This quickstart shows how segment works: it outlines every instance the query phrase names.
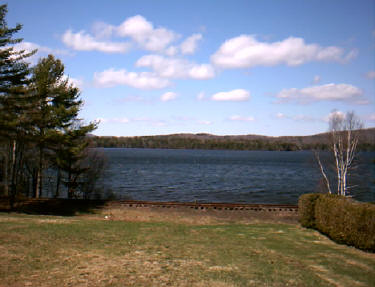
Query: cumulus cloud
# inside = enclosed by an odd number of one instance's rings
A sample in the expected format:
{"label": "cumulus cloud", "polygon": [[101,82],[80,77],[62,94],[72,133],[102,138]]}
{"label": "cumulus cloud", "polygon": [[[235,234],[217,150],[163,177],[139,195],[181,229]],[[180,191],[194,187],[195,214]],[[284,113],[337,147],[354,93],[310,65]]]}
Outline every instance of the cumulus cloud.
{"label": "cumulus cloud", "polygon": [[229,118],[232,121],[237,121],[250,122],[255,120],[254,117],[250,116],[244,117],[245,116],[234,115]]}
{"label": "cumulus cloud", "polygon": [[178,52],[178,48],[175,46],[171,46],[169,47],[165,50],[165,54],[172,57],[176,55]]}
{"label": "cumulus cloud", "polygon": [[247,68],[257,66],[272,66],[281,64],[285,64],[289,66],[297,66],[312,61],[329,61],[344,62],[356,56],[356,50],[351,51],[346,56],[343,49],[335,46],[323,47],[317,44],[306,44],[303,38],[290,37],[281,41],[271,43],[258,41],[255,36],[249,35],[243,35],[230,39],[224,42],[216,52],[211,56],[211,60],[214,65],[224,68]]}
{"label": "cumulus cloud", "polygon": [[161,99],[161,101],[165,102],[169,101],[174,100],[177,98],[177,94],[173,92],[167,92],[163,94],[160,99]]}
{"label": "cumulus cloud", "polygon": [[94,75],[94,82],[97,86],[102,87],[112,87],[118,85],[124,85],[133,87],[139,89],[143,89],[147,90],[154,89],[159,89],[164,88],[170,85],[170,83],[167,79],[161,78],[154,74],[153,73],[145,72],[138,73],[134,72],[128,72],[124,69],[117,70],[113,69],[109,69],[102,72],[96,73]]}
{"label": "cumulus cloud", "polygon": [[105,41],[100,41],[88,34],[84,30],[74,34],[71,30],[68,30],[63,34],[62,39],[63,43],[69,47],[75,50],[82,51],[98,51],[108,53],[124,53],[128,51],[130,47],[130,43],[125,43]]}
{"label": "cumulus cloud", "polygon": [[92,25],[92,29],[91,29],[95,37],[96,38],[101,39],[105,39],[111,37],[116,28],[115,26],[108,24],[104,22],[96,22]]}
{"label": "cumulus cloud", "polygon": [[370,114],[372,115],[369,115],[368,119],[371,121],[375,121],[375,114]]}
{"label": "cumulus cloud", "polygon": [[202,35],[200,34],[193,34],[193,35],[189,37],[180,45],[181,53],[184,54],[192,54],[196,51],[198,43],[198,41],[202,39]]}
{"label": "cumulus cloud", "polygon": [[126,37],[130,37],[143,48],[147,50],[154,51],[160,51],[166,48],[170,44],[178,38],[178,35],[172,31],[162,27],[158,28],[154,28],[153,24],[140,15],[136,15],[127,19],[120,25],[116,28],[116,32],[119,36]]}
{"label": "cumulus cloud", "polygon": [[[91,34],[84,31],[75,33],[68,29],[62,36],[63,43],[74,50],[87,51],[94,50],[109,53],[125,53],[132,47],[137,46],[144,50],[164,54],[170,56],[175,56],[178,54],[193,54],[196,50],[198,46],[198,42],[203,38],[201,33],[192,34],[179,44],[175,44],[182,36],[173,31],[164,27],[154,27],[153,23],[149,21],[144,17],[140,15],[127,18],[119,26],[113,25],[103,22],[94,22],[91,28]],[[115,37],[126,38],[128,42],[115,42],[108,40]]]}
{"label": "cumulus cloud", "polygon": [[231,91],[225,92],[221,92],[214,94],[211,98],[212,100],[217,101],[246,101],[250,99],[250,92],[243,89],[236,89]]}
{"label": "cumulus cloud", "polygon": [[198,64],[190,62],[184,59],[176,58],[168,58],[158,55],[147,55],[140,58],[136,63],[136,67],[147,67],[152,69],[155,73],[161,77],[168,78],[188,78],[202,80],[213,78],[215,76],[215,72],[213,68],[210,64]]}
{"label": "cumulus cloud", "polygon": [[367,79],[375,79],[375,71],[370,71],[365,74],[365,75]]}
{"label": "cumulus cloud", "polygon": [[287,89],[282,90],[282,91],[276,95],[280,102],[293,101],[297,102],[302,104],[317,101],[341,101],[354,102],[360,100],[363,95],[363,91],[355,86],[347,84],[335,84],[331,83],[325,85],[308,87],[300,89],[295,88]]}

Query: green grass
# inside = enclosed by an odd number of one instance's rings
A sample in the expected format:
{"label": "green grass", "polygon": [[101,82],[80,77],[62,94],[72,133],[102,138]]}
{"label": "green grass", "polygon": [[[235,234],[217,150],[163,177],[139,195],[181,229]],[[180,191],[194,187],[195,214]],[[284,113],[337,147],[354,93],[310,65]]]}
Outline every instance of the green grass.
{"label": "green grass", "polygon": [[262,223],[250,224],[191,225],[163,222],[132,222],[97,220],[100,218],[43,216],[0,213],[0,286],[374,286],[375,278],[375,255],[342,245],[336,244],[317,232],[291,224]]}

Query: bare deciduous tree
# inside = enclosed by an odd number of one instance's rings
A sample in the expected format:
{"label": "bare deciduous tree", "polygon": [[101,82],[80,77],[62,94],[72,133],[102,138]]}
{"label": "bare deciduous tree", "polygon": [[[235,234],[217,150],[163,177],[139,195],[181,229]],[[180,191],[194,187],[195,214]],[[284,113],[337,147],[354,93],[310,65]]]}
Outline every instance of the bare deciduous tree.
{"label": "bare deciduous tree", "polygon": [[[353,168],[353,161],[356,155],[358,142],[359,138],[358,131],[363,128],[363,124],[353,111],[345,114],[337,111],[333,111],[330,116],[329,121],[329,127],[330,145],[334,160],[334,167],[337,183],[337,194],[347,197],[349,188],[347,183],[349,171]],[[315,153],[316,158],[325,182],[329,193],[333,193],[330,187],[329,178],[320,160],[318,153]]]}

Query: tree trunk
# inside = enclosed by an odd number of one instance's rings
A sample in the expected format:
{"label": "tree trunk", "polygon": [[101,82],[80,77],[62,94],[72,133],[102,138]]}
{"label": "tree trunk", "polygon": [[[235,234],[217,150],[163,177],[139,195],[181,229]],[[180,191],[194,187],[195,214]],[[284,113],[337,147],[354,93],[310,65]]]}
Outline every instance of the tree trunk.
{"label": "tree trunk", "polygon": [[8,173],[9,157],[9,156],[6,151],[5,153],[4,162],[4,195],[7,196],[9,195],[9,188]]}
{"label": "tree trunk", "polygon": [[33,195],[31,195],[35,198],[37,198],[39,190],[38,182],[39,178],[38,169],[34,168],[33,168],[32,175],[32,183]]}
{"label": "tree trunk", "polygon": [[324,170],[323,165],[322,165],[320,160],[319,153],[317,152],[315,152],[315,156],[319,165],[321,172],[325,181],[328,192],[330,194],[332,193],[331,190],[329,181],[327,176]]}
{"label": "tree trunk", "polygon": [[41,145],[39,148],[39,162],[38,179],[38,190],[36,198],[38,198],[42,196],[43,180],[43,148]]}
{"label": "tree trunk", "polygon": [[13,140],[12,145],[12,153],[11,151],[12,156],[12,160],[11,177],[10,199],[10,208],[13,209],[16,195],[16,142],[17,141]]}
{"label": "tree trunk", "polygon": [[57,180],[56,187],[55,198],[58,198],[59,196],[59,191],[61,179],[61,173],[60,168],[57,168],[56,182]]}

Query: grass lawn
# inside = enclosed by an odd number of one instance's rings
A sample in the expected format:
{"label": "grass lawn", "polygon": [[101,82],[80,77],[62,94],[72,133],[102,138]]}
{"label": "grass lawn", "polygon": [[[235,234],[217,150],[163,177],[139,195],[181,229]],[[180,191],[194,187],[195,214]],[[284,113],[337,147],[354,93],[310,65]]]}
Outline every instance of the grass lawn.
{"label": "grass lawn", "polygon": [[[103,214],[65,217],[57,216],[30,215],[11,213],[0,213],[0,286],[375,286],[375,254],[368,253],[346,246],[336,244],[317,232],[302,228],[297,224],[255,221],[246,224],[233,222],[205,220],[200,223],[187,221],[174,216],[174,220],[160,220],[155,212],[133,210],[129,209],[122,220],[105,220]],[[127,216],[133,212],[133,220]]]}

